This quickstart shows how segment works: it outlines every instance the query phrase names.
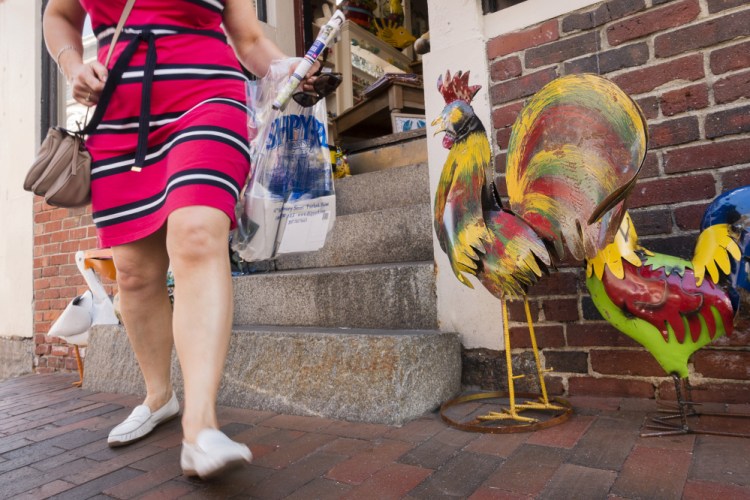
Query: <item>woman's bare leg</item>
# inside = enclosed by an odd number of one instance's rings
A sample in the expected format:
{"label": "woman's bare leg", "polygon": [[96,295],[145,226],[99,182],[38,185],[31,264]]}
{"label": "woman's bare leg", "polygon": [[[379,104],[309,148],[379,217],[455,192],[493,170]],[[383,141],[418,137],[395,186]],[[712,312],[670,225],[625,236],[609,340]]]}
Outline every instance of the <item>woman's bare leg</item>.
{"label": "woman's bare leg", "polygon": [[169,216],[167,231],[167,248],[170,258],[175,281],[175,297],[173,325],[175,344],[182,370],[185,387],[185,404],[182,422],[185,442],[194,443],[198,432],[206,428],[218,428],[215,405],[231,334],[233,303],[230,262],[228,252],[229,218],[220,210],[203,206],[192,206],[176,210]]}
{"label": "woman's bare leg", "polygon": [[166,227],[153,234],[135,242],[113,247],[113,257],[116,269],[120,301],[120,311],[131,344],[143,375],[147,393],[144,403],[153,411],[162,407],[171,398],[172,388],[170,375],[171,355],[173,343],[172,326],[172,311],[166,287],[166,276],[169,265],[169,261],[166,250]]}

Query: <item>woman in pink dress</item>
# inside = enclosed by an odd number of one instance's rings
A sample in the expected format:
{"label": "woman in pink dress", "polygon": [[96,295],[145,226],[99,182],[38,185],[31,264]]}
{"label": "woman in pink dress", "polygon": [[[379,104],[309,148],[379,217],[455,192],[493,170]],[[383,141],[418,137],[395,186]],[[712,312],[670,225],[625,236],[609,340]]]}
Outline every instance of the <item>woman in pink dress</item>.
{"label": "woman in pink dress", "polygon": [[[272,61],[286,57],[263,33],[251,0],[137,0],[114,49],[108,68],[103,63],[126,0],[50,0],[44,15],[44,36],[49,50],[72,87],[73,98],[85,105],[101,104],[93,117],[100,123],[85,143],[92,156],[92,214],[101,247],[112,247],[120,297],[120,312],[146,384],[146,400],[109,433],[109,446],[122,446],[146,436],[159,424],[179,415],[179,405],[171,384],[170,363],[172,345],[176,347],[183,374],[185,395],[181,465],[185,474],[207,478],[231,466],[252,460],[248,446],[232,441],[218,430],[215,403],[231,334],[233,299],[227,243],[229,231],[235,224],[234,206],[250,170],[244,76],[240,64],[256,75],[265,75]],[[81,29],[88,13],[98,42],[98,61],[83,64]],[[164,280],[170,263],[175,279],[175,303],[172,311]],[[303,85],[310,90],[312,77]]]}

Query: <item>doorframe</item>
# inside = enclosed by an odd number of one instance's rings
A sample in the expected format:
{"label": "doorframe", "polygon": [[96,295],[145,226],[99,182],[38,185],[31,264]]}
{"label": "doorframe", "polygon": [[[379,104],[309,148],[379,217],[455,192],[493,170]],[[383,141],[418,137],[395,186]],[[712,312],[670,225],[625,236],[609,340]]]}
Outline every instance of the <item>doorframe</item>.
{"label": "doorframe", "polygon": [[[43,39],[42,40],[39,48],[41,59],[40,118],[40,138],[44,138],[49,128],[58,124],[59,114],[59,78],[56,64],[53,60],[47,49]],[[40,19],[41,19],[47,4],[49,0],[42,0],[41,5]]]}
{"label": "doorframe", "polygon": [[295,48],[297,57],[302,57],[306,53],[307,49],[312,43],[312,9],[309,0],[294,0],[294,15],[295,37]]}

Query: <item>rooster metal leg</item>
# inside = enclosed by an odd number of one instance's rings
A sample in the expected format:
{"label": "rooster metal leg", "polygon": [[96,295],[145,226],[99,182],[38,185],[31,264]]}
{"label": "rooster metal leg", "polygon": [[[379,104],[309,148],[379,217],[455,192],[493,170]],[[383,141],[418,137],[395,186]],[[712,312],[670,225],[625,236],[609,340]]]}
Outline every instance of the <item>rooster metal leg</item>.
{"label": "rooster metal leg", "polygon": [[[694,403],[692,395],[692,387],[690,383],[689,378],[685,378],[684,381],[687,397],[684,401],[685,416],[689,417],[697,416],[701,415],[697,412],[695,407],[700,405],[700,403]],[[677,402],[678,406],[678,409],[676,413],[669,410],[662,410],[672,414],[656,417],[652,420],[664,423],[668,420],[677,418],[681,418],[681,413],[679,410],[679,397]]]}
{"label": "rooster metal leg", "polygon": [[[649,433],[642,433],[641,437],[655,437],[669,435],[694,434],[701,434],[745,438],[750,438],[750,434],[746,433],[725,431],[691,427],[688,422],[688,417],[717,417],[725,419],[746,419],[750,418],[750,414],[728,413],[696,412],[695,405],[701,404],[692,402],[692,389],[688,379],[685,379],[686,389],[688,395],[687,399],[683,399],[681,387],[682,379],[678,376],[673,374],[677,403],[677,413],[664,416],[652,417],[655,425],[646,426],[653,429],[657,429],[657,432]],[[674,425],[667,422],[667,420],[680,418],[680,424]]]}
{"label": "rooster metal leg", "polygon": [[541,396],[538,401],[530,401],[517,406],[522,409],[547,410],[564,410],[562,406],[550,403],[549,400],[544,379],[544,373],[551,371],[551,369],[544,369],[541,363],[535,335],[533,323],[527,298],[524,296],[524,303],[527,322],[529,329],[530,338],[535,359],[540,388],[541,392]]}
{"label": "rooster metal leg", "polygon": [[675,388],[676,396],[680,418],[681,423],[682,427],[681,428],[682,432],[687,433],[690,431],[687,420],[686,407],[685,401],[682,396],[681,383],[681,379],[678,375],[674,374],[672,376],[675,384]]}
{"label": "rooster metal leg", "polygon": [[[550,403],[543,380],[543,370],[539,357],[528,303],[526,303],[527,320],[529,325],[532,344],[535,355],[542,393],[541,398],[516,405],[515,380],[525,375],[513,376],[513,370],[506,300],[501,300],[502,304],[505,353],[506,358],[508,390],[507,394],[501,391],[495,391],[487,393],[478,393],[458,397],[443,404],[440,411],[441,416],[448,424],[463,430],[478,432],[507,433],[533,431],[559,424],[567,420],[574,411],[567,401],[555,397],[556,404]],[[468,420],[461,421],[449,416],[449,408],[466,403],[475,404],[486,399],[489,404],[495,406],[502,405],[497,400],[503,401],[507,396],[509,408],[503,408],[499,411],[490,411],[486,414],[474,417],[475,413],[471,412]],[[536,410],[539,416],[539,410],[553,410],[545,415],[535,418],[519,415],[524,410]],[[519,395],[524,398],[533,398],[537,395],[523,393]]]}
{"label": "rooster metal leg", "polygon": [[515,403],[515,390],[514,383],[515,379],[522,378],[524,375],[513,376],[511,349],[508,321],[507,305],[505,299],[501,299],[502,308],[502,312],[507,373],[509,408],[501,412],[491,412],[487,415],[478,417],[480,421],[495,420],[506,420],[510,419],[522,422],[536,422],[539,420],[529,417],[524,417],[518,414],[519,409],[523,411],[523,408]]}
{"label": "rooster metal leg", "polygon": [[[688,424],[686,409],[687,405],[682,396],[681,383],[681,378],[676,374],[672,374],[675,385],[675,391],[678,410],[678,414],[662,417],[655,417],[651,419],[659,425],[648,427],[656,429],[661,429],[656,432],[650,433],[642,433],[641,437],[656,437],[668,435],[688,434],[692,432]],[[680,425],[672,425],[666,422],[667,419],[674,418],[680,417]]]}

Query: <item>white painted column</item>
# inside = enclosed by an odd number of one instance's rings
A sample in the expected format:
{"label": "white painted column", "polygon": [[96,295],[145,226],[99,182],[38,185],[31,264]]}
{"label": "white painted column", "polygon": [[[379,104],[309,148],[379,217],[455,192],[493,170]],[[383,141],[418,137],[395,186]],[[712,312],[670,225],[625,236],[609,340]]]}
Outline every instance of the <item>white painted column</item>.
{"label": "white painted column", "polygon": [[[35,154],[38,142],[38,124],[40,105],[40,53],[41,41],[40,0],[0,0],[0,229],[2,233],[0,240],[0,342],[12,338],[29,338],[33,336],[33,195],[22,190],[23,180]],[[3,363],[7,363],[8,342],[4,342],[0,347],[4,352],[0,353]]]}
{"label": "white painted column", "polygon": [[[428,0],[431,52],[423,56],[426,116],[429,123],[438,116],[445,105],[442,95],[437,91],[436,83],[439,76],[449,69],[452,75],[459,71],[471,71],[470,84],[483,86],[472,101],[472,106],[485,127],[490,130],[489,74],[486,53],[481,3],[476,0]],[[470,289],[459,282],[453,274],[447,256],[440,248],[433,231],[433,238],[436,266],[437,300],[439,326],[442,331],[454,331],[460,334],[463,345],[468,348],[484,347],[499,350],[502,345],[502,326],[500,301],[487,292],[479,282],[472,278],[475,288]],[[442,134],[433,137],[434,127],[428,126],[428,149],[430,190],[433,201],[441,171],[449,151],[442,147]]]}
{"label": "white painted column", "polygon": [[294,2],[290,0],[267,0],[268,16],[268,23],[261,23],[265,34],[276,43],[279,48],[286,54],[290,56],[294,56],[296,51],[295,44],[294,7]]}

